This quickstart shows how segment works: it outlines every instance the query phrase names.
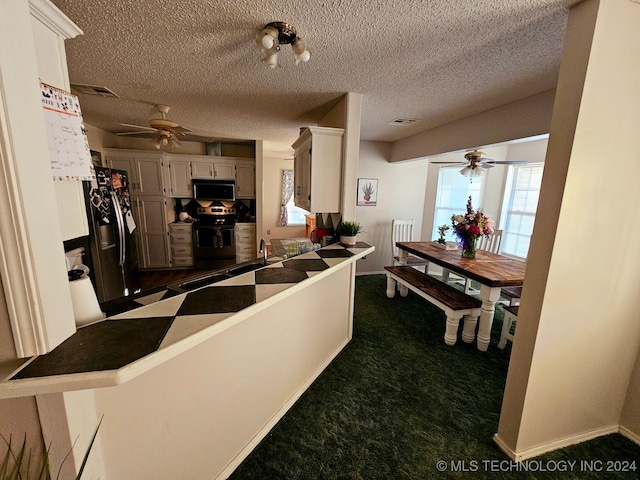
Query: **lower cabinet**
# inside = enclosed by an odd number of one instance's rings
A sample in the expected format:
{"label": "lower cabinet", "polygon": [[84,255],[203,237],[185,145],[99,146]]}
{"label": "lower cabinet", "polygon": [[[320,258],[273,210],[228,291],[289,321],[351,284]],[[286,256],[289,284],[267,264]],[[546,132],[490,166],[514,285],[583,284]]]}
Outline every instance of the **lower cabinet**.
{"label": "lower cabinet", "polygon": [[236,223],[235,228],[236,256],[236,262],[239,263],[255,259],[257,256],[256,229],[256,225],[252,223]]}
{"label": "lower cabinet", "polygon": [[194,265],[193,252],[192,227],[191,223],[171,223],[169,226],[169,232],[171,251],[171,262],[173,267],[190,267]]}
{"label": "lower cabinet", "polygon": [[133,198],[134,218],[136,222],[136,237],[138,245],[138,256],[139,268],[143,269],[162,268],[168,268],[171,266],[168,242],[168,234],[166,208],[166,202],[165,197],[159,196],[147,196]]}

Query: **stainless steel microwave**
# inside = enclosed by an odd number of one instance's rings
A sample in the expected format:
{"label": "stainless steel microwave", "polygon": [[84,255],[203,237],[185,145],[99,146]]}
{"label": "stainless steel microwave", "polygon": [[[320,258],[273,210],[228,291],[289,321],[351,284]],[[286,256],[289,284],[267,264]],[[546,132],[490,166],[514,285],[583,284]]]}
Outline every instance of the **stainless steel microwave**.
{"label": "stainless steel microwave", "polygon": [[230,201],[235,201],[235,182],[232,180],[218,180],[192,179],[193,197],[194,199],[207,200]]}

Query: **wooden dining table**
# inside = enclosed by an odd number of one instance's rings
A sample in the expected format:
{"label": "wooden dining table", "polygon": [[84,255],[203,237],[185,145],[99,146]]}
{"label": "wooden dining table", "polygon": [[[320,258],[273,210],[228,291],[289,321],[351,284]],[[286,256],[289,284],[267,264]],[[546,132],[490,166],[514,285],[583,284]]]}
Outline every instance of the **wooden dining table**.
{"label": "wooden dining table", "polygon": [[[481,313],[478,324],[477,341],[477,348],[482,351],[486,351],[489,345],[495,310],[495,306],[500,297],[501,287],[518,286],[523,285],[526,264],[525,262],[502,255],[481,250],[477,250],[475,259],[462,258],[460,250],[446,250],[438,247],[430,242],[397,242],[400,264],[405,265],[409,254],[425,259],[462,276],[478,282],[481,286],[480,291],[482,302]],[[464,341],[471,343],[474,339],[462,336]]]}

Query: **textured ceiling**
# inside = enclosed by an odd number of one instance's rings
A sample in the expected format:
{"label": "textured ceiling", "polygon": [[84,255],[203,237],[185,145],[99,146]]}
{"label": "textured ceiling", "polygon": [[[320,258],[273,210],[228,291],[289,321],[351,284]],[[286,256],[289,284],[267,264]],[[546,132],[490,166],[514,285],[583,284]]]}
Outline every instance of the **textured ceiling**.
{"label": "textured ceiling", "polygon": [[[154,105],[160,103],[171,106],[168,118],[192,130],[195,135],[213,138],[257,139],[289,145],[297,138],[300,126],[313,125],[348,91],[363,95],[361,138],[367,140],[394,141],[449,122],[550,89],[555,87],[569,6],[580,0],[405,0],[397,3],[386,0],[291,0],[287,2],[244,0],[51,0],[85,32],[66,44],[71,83],[106,86],[118,95],[118,99],[79,94],[85,122],[110,132],[126,131],[117,122],[141,125],[158,116]],[[281,68],[270,70],[261,61],[262,55],[255,43],[255,34],[266,22],[283,21],[293,24],[311,52],[310,62],[296,66],[291,48],[285,44],[280,55]],[[396,118],[414,118],[419,121],[410,126],[387,125]]]}

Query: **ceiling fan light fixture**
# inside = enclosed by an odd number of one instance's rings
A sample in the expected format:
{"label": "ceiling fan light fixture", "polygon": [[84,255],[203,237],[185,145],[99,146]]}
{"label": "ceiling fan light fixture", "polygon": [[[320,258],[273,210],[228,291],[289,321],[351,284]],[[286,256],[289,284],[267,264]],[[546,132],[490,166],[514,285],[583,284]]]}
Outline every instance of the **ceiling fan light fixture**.
{"label": "ceiling fan light fixture", "polygon": [[296,65],[300,63],[305,63],[310,59],[310,55],[303,40],[297,36],[296,30],[292,25],[285,22],[270,22],[261,29],[256,36],[256,41],[260,49],[265,55],[263,60],[269,68],[276,68],[278,65],[278,54],[280,50],[280,45],[286,44],[290,44],[294,53]]}

